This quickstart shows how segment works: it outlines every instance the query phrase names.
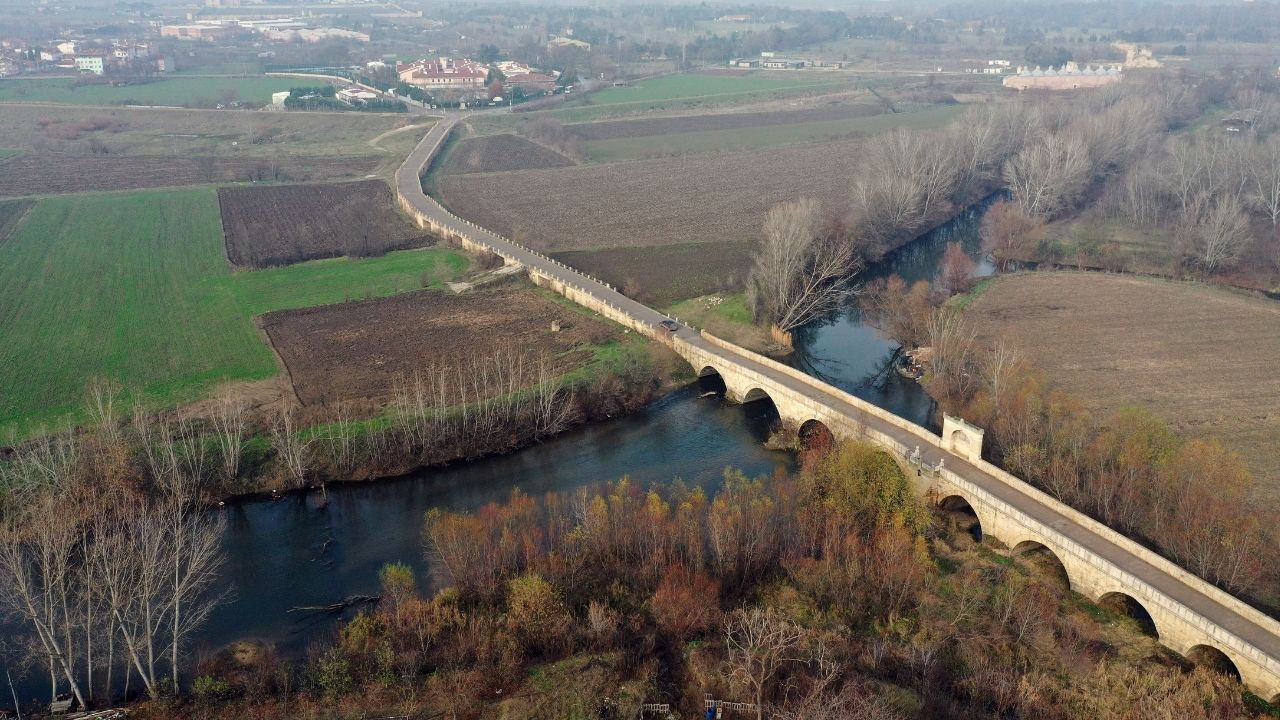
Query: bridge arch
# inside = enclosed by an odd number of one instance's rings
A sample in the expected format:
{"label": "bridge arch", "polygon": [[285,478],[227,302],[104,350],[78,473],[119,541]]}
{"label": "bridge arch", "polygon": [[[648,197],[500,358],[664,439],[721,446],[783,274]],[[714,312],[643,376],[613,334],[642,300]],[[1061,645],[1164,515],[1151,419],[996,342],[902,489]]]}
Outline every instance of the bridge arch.
{"label": "bridge arch", "polygon": [[698,372],[697,383],[700,392],[705,393],[709,392],[722,396],[727,394],[727,387],[725,379],[717,368],[709,365],[704,367]]}
{"label": "bridge arch", "polygon": [[1205,644],[1199,644],[1188,649],[1184,654],[1186,658],[1197,666],[1203,667],[1234,678],[1237,682],[1241,680],[1241,674],[1237,665],[1225,652],[1214,646]]}
{"label": "bridge arch", "polygon": [[938,503],[938,507],[956,521],[958,529],[967,533],[976,541],[980,542],[984,536],[984,527],[981,519],[973,505],[964,496],[957,494],[952,494],[942,498]]}
{"label": "bridge arch", "polygon": [[825,452],[834,446],[836,438],[834,434],[824,422],[815,418],[804,421],[799,427],[797,433],[802,448],[807,451]]}
{"label": "bridge arch", "polygon": [[1142,633],[1156,639],[1160,638],[1161,634],[1152,615],[1142,603],[1129,594],[1120,591],[1104,592],[1097,600],[1097,604],[1105,609],[1127,617],[1135,622]]}
{"label": "bridge arch", "polygon": [[758,387],[753,387],[743,394],[741,402],[744,404],[764,400],[768,400],[773,403],[772,397],[764,390]]}
{"label": "bridge arch", "polygon": [[1033,564],[1067,589],[1072,589],[1074,586],[1071,580],[1070,573],[1058,553],[1048,546],[1036,540],[1028,539],[1015,543],[1011,552],[1012,556],[1023,560],[1029,564]]}

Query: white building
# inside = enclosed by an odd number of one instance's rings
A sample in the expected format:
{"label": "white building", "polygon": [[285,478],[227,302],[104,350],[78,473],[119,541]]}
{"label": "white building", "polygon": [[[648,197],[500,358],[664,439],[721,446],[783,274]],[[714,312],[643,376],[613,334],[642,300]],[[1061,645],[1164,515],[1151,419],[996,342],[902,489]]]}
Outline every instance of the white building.
{"label": "white building", "polygon": [[100,56],[80,56],[75,59],[75,66],[77,70],[83,73],[90,73],[96,75],[103,75],[105,71],[104,58]]}

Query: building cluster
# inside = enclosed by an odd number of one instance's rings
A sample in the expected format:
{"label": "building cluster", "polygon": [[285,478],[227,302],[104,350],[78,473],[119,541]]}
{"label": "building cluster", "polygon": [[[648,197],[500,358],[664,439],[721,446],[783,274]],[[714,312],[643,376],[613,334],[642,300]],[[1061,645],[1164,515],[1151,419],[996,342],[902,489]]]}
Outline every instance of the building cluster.
{"label": "building cluster", "polygon": [[1007,73],[1011,70],[1011,61],[1003,59],[987,59],[985,65],[966,68],[965,72],[971,74],[1000,75]]}
{"label": "building cluster", "polygon": [[1005,77],[1003,85],[1020,91],[1027,90],[1043,90],[1058,91],[1100,87],[1121,82],[1123,78],[1122,67],[1118,65],[1093,67],[1088,65],[1082,68],[1075,62],[1069,62],[1060,68],[1041,69],[1038,65],[1033,69],[1026,66],[1019,66],[1015,74]]}
{"label": "building cluster", "polygon": [[738,68],[790,69],[818,68],[843,68],[846,63],[839,61],[829,61],[802,59],[782,56],[773,51],[763,51],[758,58],[734,58],[729,61],[728,66]]}
{"label": "building cluster", "polygon": [[53,40],[46,46],[34,46],[12,41],[0,41],[0,77],[10,77],[22,74],[62,71],[101,76],[115,70],[135,72],[140,70],[166,72],[172,69],[164,56],[153,53],[149,44],[131,40],[113,40],[90,43],[78,40]]}
{"label": "building cluster", "polygon": [[450,91],[479,91],[485,89],[491,80],[501,75],[500,83],[507,90],[518,88],[527,95],[553,91],[556,76],[539,73],[527,65],[511,61],[503,61],[488,65],[465,58],[435,57],[396,65],[395,71],[399,81],[434,95]]}

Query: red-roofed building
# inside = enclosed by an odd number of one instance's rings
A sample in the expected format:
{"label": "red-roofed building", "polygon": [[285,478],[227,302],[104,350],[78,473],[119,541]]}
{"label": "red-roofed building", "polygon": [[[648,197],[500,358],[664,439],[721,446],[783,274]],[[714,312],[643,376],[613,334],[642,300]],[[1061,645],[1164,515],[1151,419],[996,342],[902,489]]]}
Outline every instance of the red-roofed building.
{"label": "red-roofed building", "polygon": [[396,68],[400,81],[426,90],[439,89],[479,89],[485,87],[485,80],[488,74],[488,68],[482,64],[468,59],[440,57],[436,59],[426,59],[407,64],[399,64]]}

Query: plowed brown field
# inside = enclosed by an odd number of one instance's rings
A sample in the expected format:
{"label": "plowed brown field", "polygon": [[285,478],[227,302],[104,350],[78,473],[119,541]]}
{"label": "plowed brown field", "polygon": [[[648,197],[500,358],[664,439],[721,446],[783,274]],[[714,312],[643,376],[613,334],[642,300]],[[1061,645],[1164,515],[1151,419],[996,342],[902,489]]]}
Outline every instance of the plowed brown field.
{"label": "plowed brown field", "polygon": [[756,243],[765,213],[774,204],[799,197],[815,197],[834,207],[843,206],[859,162],[859,141],[841,141],[746,153],[513,172],[442,176],[438,182],[446,204],[463,217],[539,249],[557,251],[717,242]]}
{"label": "plowed brown field", "polygon": [[491,172],[524,169],[566,167],[574,164],[570,159],[553,150],[512,133],[463,139],[450,151],[440,172],[446,174],[461,174]]}
{"label": "plowed brown field", "polygon": [[966,311],[984,338],[1008,337],[1057,383],[1100,415],[1125,405],[1146,408],[1164,419],[1184,435],[1215,437],[1241,454],[1274,500],[1280,498],[1280,374],[1275,367],[1280,354],[1280,302],[1212,287],[1129,276],[1063,272],[1018,274],[999,278]]}
{"label": "plowed brown field", "polygon": [[723,130],[847,119],[882,114],[885,110],[879,105],[855,103],[800,110],[738,113],[725,113],[647,118],[572,124],[564,128],[585,141],[717,130]]}
{"label": "plowed brown field", "polygon": [[[544,353],[558,373],[564,373],[587,364],[593,356],[589,346],[605,342],[616,336],[616,327],[547,298],[541,291],[519,284],[508,284],[459,295],[434,291],[412,292],[387,298],[273,313],[263,316],[262,325],[286,365],[299,400],[306,406],[352,399],[388,399],[398,383],[411,378],[417,372],[465,357],[486,356],[506,347],[514,347],[530,357]],[[559,320],[565,329],[552,333],[551,321]]]}
{"label": "plowed brown field", "polygon": [[433,239],[396,212],[390,188],[379,179],[346,183],[249,187],[225,187],[217,190],[228,256],[234,265],[258,267],[289,264],[323,257],[380,255],[389,251],[430,245]]}

